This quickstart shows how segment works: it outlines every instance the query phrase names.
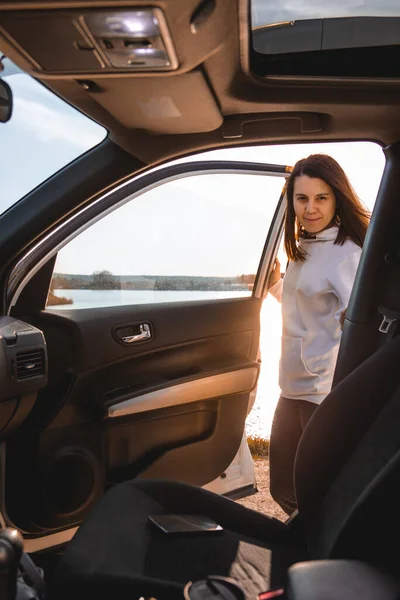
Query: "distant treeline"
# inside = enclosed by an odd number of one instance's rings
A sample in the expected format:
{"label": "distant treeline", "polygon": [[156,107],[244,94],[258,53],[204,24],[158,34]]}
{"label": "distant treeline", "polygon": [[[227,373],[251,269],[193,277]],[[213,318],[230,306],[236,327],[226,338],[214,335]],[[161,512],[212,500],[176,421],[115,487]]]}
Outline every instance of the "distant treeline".
{"label": "distant treeline", "polygon": [[189,291],[193,290],[202,291],[208,291],[251,290],[256,276],[252,274],[235,277],[206,277],[184,276],[144,276],[114,275],[107,270],[94,272],[90,275],[74,274],[62,274],[54,273],[51,286],[52,290],[56,289],[103,290],[123,289],[128,290],[162,290]]}

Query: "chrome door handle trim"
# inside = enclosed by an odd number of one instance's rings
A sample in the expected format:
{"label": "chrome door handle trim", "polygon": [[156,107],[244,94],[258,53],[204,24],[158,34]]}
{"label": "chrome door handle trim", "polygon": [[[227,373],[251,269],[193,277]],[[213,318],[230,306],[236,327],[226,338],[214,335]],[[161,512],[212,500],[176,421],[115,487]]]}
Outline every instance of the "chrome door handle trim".
{"label": "chrome door handle trim", "polygon": [[140,332],[139,334],[130,336],[122,337],[121,340],[125,343],[129,343],[129,344],[150,339],[151,337],[150,325],[148,324],[141,324],[139,328]]}

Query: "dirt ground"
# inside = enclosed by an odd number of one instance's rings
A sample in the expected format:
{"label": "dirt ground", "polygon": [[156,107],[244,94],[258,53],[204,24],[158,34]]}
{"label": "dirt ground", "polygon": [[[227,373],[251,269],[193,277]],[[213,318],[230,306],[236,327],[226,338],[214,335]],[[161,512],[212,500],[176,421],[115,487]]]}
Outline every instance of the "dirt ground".
{"label": "dirt ground", "polygon": [[254,461],[258,493],[238,501],[241,504],[247,507],[274,517],[284,522],[288,517],[273,500],[269,491],[269,467],[268,458]]}

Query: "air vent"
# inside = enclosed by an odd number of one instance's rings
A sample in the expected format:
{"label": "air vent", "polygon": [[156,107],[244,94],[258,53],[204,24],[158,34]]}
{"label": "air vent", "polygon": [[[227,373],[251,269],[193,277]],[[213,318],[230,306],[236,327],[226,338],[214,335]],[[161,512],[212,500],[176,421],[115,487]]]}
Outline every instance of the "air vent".
{"label": "air vent", "polygon": [[31,379],[45,375],[45,355],[43,349],[36,349],[19,352],[16,355],[16,359],[15,368],[17,381],[21,381]]}

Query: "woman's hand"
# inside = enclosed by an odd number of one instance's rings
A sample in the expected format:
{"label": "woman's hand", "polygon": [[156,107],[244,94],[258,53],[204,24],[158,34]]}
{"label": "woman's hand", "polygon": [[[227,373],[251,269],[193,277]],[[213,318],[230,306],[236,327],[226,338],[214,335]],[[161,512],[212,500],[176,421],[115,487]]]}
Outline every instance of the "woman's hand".
{"label": "woman's hand", "polygon": [[270,288],[278,282],[281,277],[281,272],[279,259],[277,258],[276,257],[273,271],[271,273],[269,280],[269,285],[268,287]]}

